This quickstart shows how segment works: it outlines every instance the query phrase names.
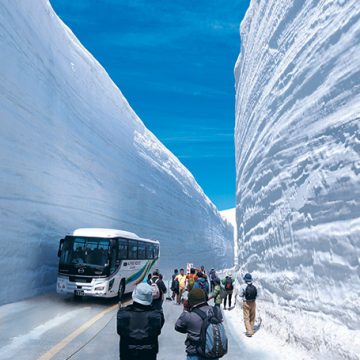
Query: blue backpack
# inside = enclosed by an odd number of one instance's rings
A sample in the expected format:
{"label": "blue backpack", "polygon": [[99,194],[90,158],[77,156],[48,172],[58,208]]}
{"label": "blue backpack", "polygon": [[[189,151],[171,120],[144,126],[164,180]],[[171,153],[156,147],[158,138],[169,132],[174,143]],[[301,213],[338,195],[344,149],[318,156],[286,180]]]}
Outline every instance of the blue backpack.
{"label": "blue backpack", "polygon": [[198,355],[204,358],[209,359],[217,359],[223,357],[227,353],[228,349],[228,340],[226,335],[225,328],[220,318],[216,313],[221,310],[214,307],[213,309],[214,313],[207,314],[203,311],[195,307],[192,311],[196,313],[203,320],[200,334],[200,338],[199,343],[197,347],[197,351]]}
{"label": "blue backpack", "polygon": [[209,292],[209,286],[207,281],[198,281],[198,284],[201,289],[206,293],[204,294],[208,294]]}

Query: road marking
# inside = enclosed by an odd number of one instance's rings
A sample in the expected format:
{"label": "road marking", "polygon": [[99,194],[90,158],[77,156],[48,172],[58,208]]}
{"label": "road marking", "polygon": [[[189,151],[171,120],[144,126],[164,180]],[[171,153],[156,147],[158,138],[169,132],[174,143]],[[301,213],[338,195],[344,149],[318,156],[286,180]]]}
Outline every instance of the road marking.
{"label": "road marking", "polygon": [[83,310],[90,309],[88,308],[74,310],[60,315],[60,314],[57,315],[52,319],[40,324],[28,332],[18,336],[13,337],[8,345],[1,348],[1,359],[13,359],[14,355],[19,351],[25,348],[29,342],[36,341],[40,339],[47,332],[80,315]]}
{"label": "road marking", "polygon": [[88,329],[104,316],[110,312],[118,308],[118,305],[116,304],[104,310],[85,323],[76,330],[70,334],[52,348],[47,352],[41,356],[38,360],[49,360],[51,359],[58,353],[63,349],[72,341],[77,337]]}

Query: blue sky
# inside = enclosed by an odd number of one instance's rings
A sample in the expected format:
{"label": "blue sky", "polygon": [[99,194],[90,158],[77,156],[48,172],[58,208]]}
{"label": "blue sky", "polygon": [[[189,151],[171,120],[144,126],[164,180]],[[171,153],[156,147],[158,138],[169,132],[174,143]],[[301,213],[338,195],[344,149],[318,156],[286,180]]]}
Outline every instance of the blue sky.
{"label": "blue sky", "polygon": [[51,0],[52,5],[58,14],[85,46],[101,63],[145,124],[181,161],[192,173],[205,192],[220,210],[235,207],[235,167],[233,133],[234,129],[234,80],[233,69],[240,47],[239,26],[249,4],[249,0],[96,0]]}

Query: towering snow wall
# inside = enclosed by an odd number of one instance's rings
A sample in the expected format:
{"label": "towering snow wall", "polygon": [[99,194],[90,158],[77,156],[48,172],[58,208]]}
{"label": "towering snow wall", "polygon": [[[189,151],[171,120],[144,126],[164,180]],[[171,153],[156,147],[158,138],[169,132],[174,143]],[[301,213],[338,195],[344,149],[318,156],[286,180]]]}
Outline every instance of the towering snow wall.
{"label": "towering snow wall", "polygon": [[241,26],[242,48],[235,68],[236,86],[237,221],[238,227],[239,261],[243,271],[254,272],[256,280],[262,289],[260,299],[266,300],[260,307],[265,325],[284,339],[300,343],[310,350],[319,351],[323,358],[356,358],[360,353],[360,166],[360,8],[358,0],[282,0],[253,1]]}
{"label": "towering snow wall", "polygon": [[0,122],[0,227],[1,231],[0,248],[1,286],[0,303],[12,301],[53,288],[56,275],[58,241],[62,236],[78,227],[97,227],[118,228],[134,232],[141,236],[161,240],[161,270],[165,272],[171,268],[185,265],[186,261],[220,267],[231,265],[233,250],[231,226],[225,223],[187,169],[145,127],[101,66],[82,46],[55,14],[48,1],[21,1],[5,0],[0,2]]}

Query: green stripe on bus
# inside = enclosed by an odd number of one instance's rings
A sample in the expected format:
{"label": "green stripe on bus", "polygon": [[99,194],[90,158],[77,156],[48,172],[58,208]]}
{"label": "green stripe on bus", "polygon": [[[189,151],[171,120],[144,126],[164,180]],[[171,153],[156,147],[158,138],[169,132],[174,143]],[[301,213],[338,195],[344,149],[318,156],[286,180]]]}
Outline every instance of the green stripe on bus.
{"label": "green stripe on bus", "polygon": [[126,284],[137,280],[137,284],[143,281],[144,278],[149,271],[155,263],[157,259],[152,259],[154,260],[148,260],[148,262],[137,272],[126,279]]}

